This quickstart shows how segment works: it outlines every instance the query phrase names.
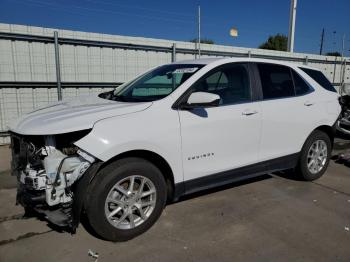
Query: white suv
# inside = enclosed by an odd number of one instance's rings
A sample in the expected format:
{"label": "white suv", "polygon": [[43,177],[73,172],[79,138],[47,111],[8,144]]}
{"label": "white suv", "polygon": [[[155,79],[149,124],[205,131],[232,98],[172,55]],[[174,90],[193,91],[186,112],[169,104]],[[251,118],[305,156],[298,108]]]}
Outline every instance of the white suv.
{"label": "white suv", "polygon": [[17,200],[26,210],[44,214],[48,220],[55,224],[66,227],[74,232],[79,223],[81,215],[85,215],[95,233],[107,240],[118,241],[128,240],[144,232],[154,224],[168,201],[173,201],[186,194],[243,179],[280,170],[292,169],[305,180],[315,180],[325,172],[329,162],[333,141],[334,125],[340,113],[337,91],[320,71],[300,65],[267,60],[230,58],[226,59],[206,59],[178,62],[157,67],[118,87],[114,91],[57,103],[30,113],[11,125],[13,159],[12,168],[19,181]]}

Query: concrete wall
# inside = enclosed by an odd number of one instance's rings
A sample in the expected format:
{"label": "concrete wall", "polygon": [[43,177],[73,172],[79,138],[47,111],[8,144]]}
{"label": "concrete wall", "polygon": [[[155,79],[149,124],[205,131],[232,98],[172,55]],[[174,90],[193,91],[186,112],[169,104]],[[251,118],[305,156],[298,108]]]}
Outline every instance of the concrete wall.
{"label": "concrete wall", "polygon": [[[75,39],[124,44],[124,48],[101,47],[81,45],[61,44],[59,48],[60,51],[62,82],[114,83],[125,82],[140,73],[152,67],[172,61],[171,47],[175,44],[177,49],[176,60],[191,59],[195,58],[193,51],[195,47],[194,43],[137,37],[132,37],[82,32],[18,25],[0,24],[0,127],[0,131],[6,131],[8,123],[19,116],[36,108],[58,100],[56,88],[35,88],[21,84],[20,88],[14,88],[11,83],[50,82],[56,81],[54,47],[53,43],[48,43],[8,39],[1,37],[2,33],[22,34],[27,35],[52,37],[54,31],[58,31],[59,38]],[[322,56],[311,54],[291,53],[276,51],[216,45],[208,45],[202,44],[201,48],[205,54],[201,57],[236,56],[242,56],[263,57],[289,61],[300,64],[306,64],[321,69],[332,82],[337,83],[341,82],[341,66],[339,62],[339,58]],[[90,88],[83,87],[67,88],[63,89],[63,98],[74,97],[81,94],[92,93],[97,93],[111,88],[110,84],[108,87]],[[350,83],[350,67],[349,64],[346,68],[345,80]],[[8,138],[0,138],[0,144],[8,142]],[[140,45],[144,48],[127,47],[128,45]],[[1,83],[10,83],[2,86]],[[334,62],[338,62],[335,67]],[[152,49],[147,48],[149,45]]]}

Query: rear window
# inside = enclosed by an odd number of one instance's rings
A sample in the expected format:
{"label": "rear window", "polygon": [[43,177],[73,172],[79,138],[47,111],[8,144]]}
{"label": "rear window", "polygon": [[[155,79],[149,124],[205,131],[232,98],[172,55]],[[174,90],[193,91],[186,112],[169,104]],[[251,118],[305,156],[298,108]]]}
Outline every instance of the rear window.
{"label": "rear window", "polygon": [[320,85],[325,89],[332,92],[337,92],[336,90],[328,79],[325,77],[323,73],[319,71],[301,67],[300,69],[304,71],[307,74]]}

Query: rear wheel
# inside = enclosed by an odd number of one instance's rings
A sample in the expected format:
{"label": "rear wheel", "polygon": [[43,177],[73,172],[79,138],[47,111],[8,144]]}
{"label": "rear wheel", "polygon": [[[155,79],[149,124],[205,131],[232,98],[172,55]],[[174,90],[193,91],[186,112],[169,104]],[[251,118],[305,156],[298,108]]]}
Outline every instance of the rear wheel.
{"label": "rear wheel", "polygon": [[126,158],[111,164],[104,168],[97,176],[92,185],[89,201],[87,205],[86,211],[89,223],[95,232],[104,239],[114,241],[125,241],[135,237],[141,234],[150,228],[160,216],[165,205],[167,193],[165,180],[158,168],[151,163],[143,159],[135,158]]}
{"label": "rear wheel", "polygon": [[332,148],[332,144],[329,136],[325,133],[319,130],[315,130],[309,137],[305,143],[302,150],[297,169],[298,173],[303,180],[311,181],[320,178],[325,172],[329,164],[330,157]]}

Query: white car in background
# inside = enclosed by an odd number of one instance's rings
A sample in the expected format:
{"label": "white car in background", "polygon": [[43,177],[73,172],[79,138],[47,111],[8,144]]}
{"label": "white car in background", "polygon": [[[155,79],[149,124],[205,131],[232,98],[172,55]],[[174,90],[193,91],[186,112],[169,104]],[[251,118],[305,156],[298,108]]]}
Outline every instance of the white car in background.
{"label": "white car in background", "polygon": [[11,125],[13,160],[12,168],[19,181],[17,201],[30,211],[34,210],[45,215],[50,222],[76,231],[81,215],[85,216],[94,231],[102,238],[113,241],[122,241],[130,239],[144,232],[152,226],[160,216],[167,201],[174,201],[186,194],[279,170],[294,169],[296,174],[306,180],[314,180],[323,175],[328,165],[332,148],[335,124],[340,112],[337,92],[320,71],[300,65],[269,60],[228,58],[224,59],[205,59],[178,62],[157,67],[108,93],[65,101],[34,111]]}

